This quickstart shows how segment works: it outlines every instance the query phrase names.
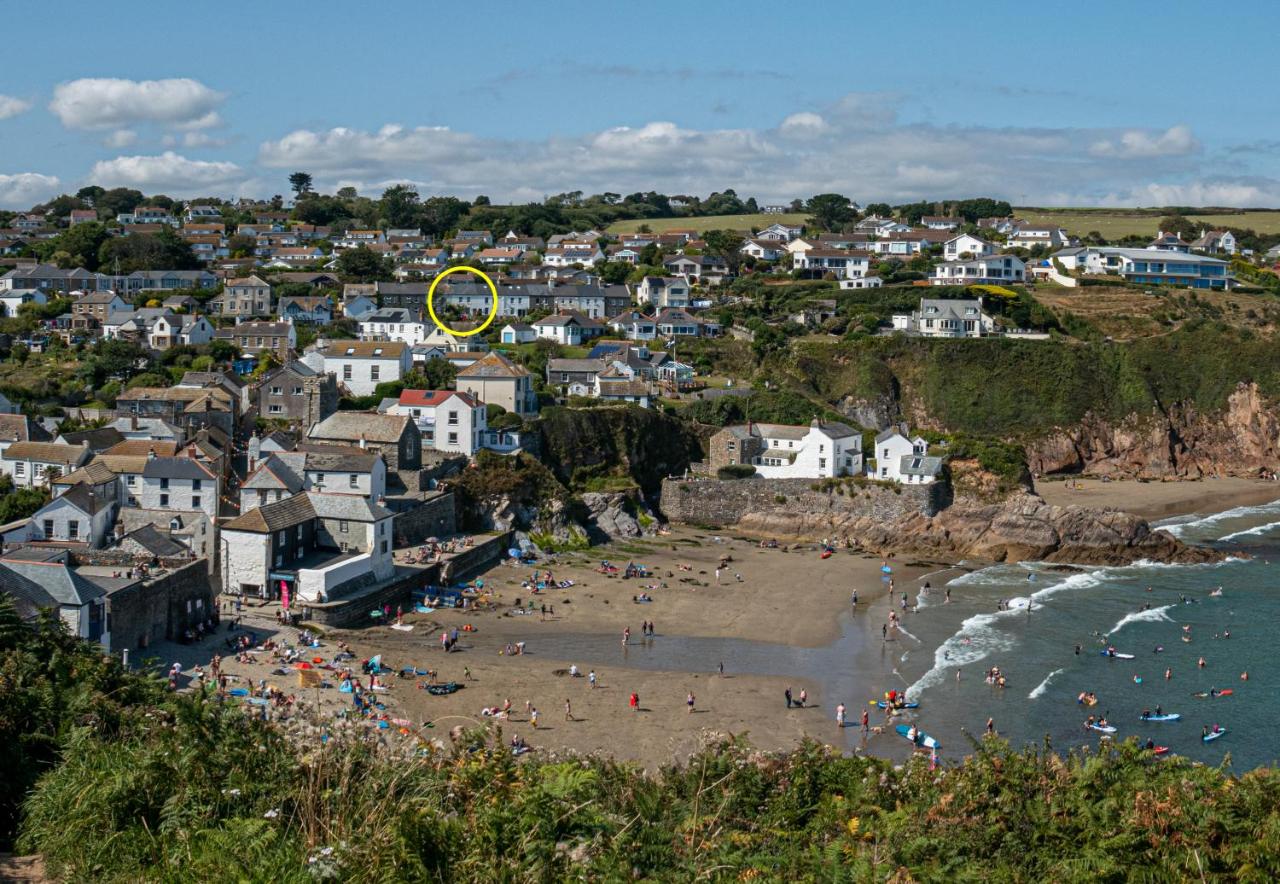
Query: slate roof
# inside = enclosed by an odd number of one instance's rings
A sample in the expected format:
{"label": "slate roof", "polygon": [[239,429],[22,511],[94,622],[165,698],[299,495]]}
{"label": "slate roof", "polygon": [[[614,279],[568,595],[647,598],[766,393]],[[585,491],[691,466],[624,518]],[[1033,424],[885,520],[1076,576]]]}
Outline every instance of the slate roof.
{"label": "slate roof", "polygon": [[103,451],[118,443],[124,441],[124,436],[114,427],[107,426],[100,428],[61,434],[62,438],[66,444],[77,446],[84,442],[88,443],[91,450],[97,452]]}
{"label": "slate roof", "polygon": [[148,459],[143,471],[144,478],[195,480],[214,479],[214,474],[200,463],[190,458],[182,457],[157,457]]}
{"label": "slate roof", "polygon": [[333,341],[324,352],[325,359],[401,359],[408,345],[402,342],[356,341],[352,340]]}
{"label": "slate roof", "polygon": [[159,457],[172,457],[177,453],[179,446],[174,442],[166,440],[134,439],[127,439],[105,450],[102,454],[116,456],[140,456],[144,457],[153,452]]}
{"label": "slate roof", "polygon": [[70,464],[76,462],[86,450],[83,446],[74,446],[48,442],[14,442],[3,452],[3,460],[25,460],[44,463],[59,464]]}
{"label": "slate roof", "polygon": [[112,470],[108,464],[96,458],[87,465],[55,479],[53,485],[73,485],[86,484],[91,486],[107,483],[116,479],[116,472]]}
{"label": "slate roof", "polygon": [[91,486],[80,482],[46,506],[47,507],[58,501],[64,501],[75,506],[90,517],[111,506],[113,502],[106,498],[93,492]]}
{"label": "slate roof", "polygon": [[253,533],[268,533],[293,527],[315,518],[315,513],[307,494],[299,494],[255,508],[225,523],[222,527],[223,531],[243,531]]}
{"label": "slate roof", "polygon": [[460,370],[457,377],[462,378],[516,378],[528,376],[529,372],[521,366],[516,365],[496,351],[491,351],[467,367]]}
{"label": "slate roof", "polygon": [[928,477],[936,476],[941,472],[942,461],[940,457],[914,455],[902,455],[899,470],[901,474]]}
{"label": "slate roof", "polygon": [[0,561],[0,565],[36,583],[59,604],[78,607],[106,596],[107,592],[104,588],[77,573],[61,562],[28,561],[6,558]]}
{"label": "slate roof", "polygon": [[362,438],[371,442],[387,443],[398,441],[412,422],[411,417],[400,415],[382,415],[365,412],[337,412],[311,428],[307,438],[321,440],[345,440],[357,442]]}
{"label": "slate roof", "polygon": [[13,599],[19,617],[25,621],[34,620],[41,610],[56,607],[59,602],[39,585],[19,572],[9,568],[0,561],[0,594],[6,595]]}
{"label": "slate roof", "polygon": [[121,538],[121,543],[126,540],[132,540],[154,555],[160,557],[174,557],[185,555],[188,551],[187,547],[173,540],[159,531],[154,525],[147,524],[138,528]]}
{"label": "slate roof", "polygon": [[25,414],[0,414],[0,441],[38,441],[47,440],[47,436],[42,429],[30,422]]}

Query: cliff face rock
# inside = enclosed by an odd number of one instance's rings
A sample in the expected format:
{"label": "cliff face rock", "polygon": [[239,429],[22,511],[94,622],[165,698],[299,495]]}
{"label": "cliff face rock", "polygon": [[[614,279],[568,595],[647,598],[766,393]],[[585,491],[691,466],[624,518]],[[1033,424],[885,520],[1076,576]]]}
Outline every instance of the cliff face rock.
{"label": "cliff face rock", "polygon": [[1115,565],[1146,559],[1155,561],[1189,563],[1219,560],[1222,556],[1217,551],[1188,546],[1164,531],[1153,531],[1142,518],[1115,510],[1096,510],[1078,506],[1054,507],[1035,495],[1022,492],[1001,503],[960,501],[932,516],[915,512],[888,522],[862,516],[834,516],[828,513],[786,511],[782,508],[746,513],[737,527],[762,536],[807,538],[834,537],[847,540],[854,546],[879,554],[890,552],[947,558],[970,557],[996,561],[1033,560],[1084,564]]}
{"label": "cliff face rock", "polygon": [[1205,414],[1191,406],[1178,404],[1145,416],[1132,416],[1115,424],[1089,415],[1077,426],[1052,433],[1027,445],[1027,461],[1034,474],[1079,473],[1090,475],[1138,478],[1196,478],[1208,476],[1256,476],[1263,472],[1280,470],[1280,409],[1265,400],[1254,383],[1241,384],[1229,395],[1225,412]]}

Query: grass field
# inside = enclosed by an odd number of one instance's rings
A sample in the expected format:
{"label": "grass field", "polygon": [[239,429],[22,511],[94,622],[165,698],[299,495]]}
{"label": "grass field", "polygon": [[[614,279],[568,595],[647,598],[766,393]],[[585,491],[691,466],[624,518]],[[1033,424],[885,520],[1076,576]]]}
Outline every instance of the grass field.
{"label": "grass field", "polygon": [[[1155,236],[1162,212],[1128,211],[1121,209],[1078,209],[1068,208],[1035,210],[1014,208],[1015,216],[1035,224],[1057,224],[1064,227],[1073,235],[1082,236],[1092,231],[1098,231],[1104,238],[1113,239],[1132,234]],[[1245,211],[1238,214],[1191,215],[1192,222],[1218,227],[1251,228],[1262,234],[1280,233],[1280,211]]]}
{"label": "grass field", "polygon": [[608,233],[628,233],[637,232],[642,225],[648,225],[651,231],[658,233],[673,229],[695,229],[700,232],[717,229],[730,229],[737,230],[762,229],[774,223],[785,223],[803,225],[808,215],[803,213],[763,214],[732,215],[657,219],[639,219],[616,222],[608,227]]}
{"label": "grass field", "polygon": [[1237,292],[1197,291],[1193,295],[1188,290],[1169,287],[1154,287],[1152,296],[1131,288],[1102,286],[1078,288],[1036,285],[1033,296],[1060,316],[1071,313],[1089,322],[1103,334],[1118,340],[1128,340],[1166,333],[1176,326],[1193,319],[1209,319],[1269,336],[1275,333],[1280,320],[1280,302],[1273,296]]}

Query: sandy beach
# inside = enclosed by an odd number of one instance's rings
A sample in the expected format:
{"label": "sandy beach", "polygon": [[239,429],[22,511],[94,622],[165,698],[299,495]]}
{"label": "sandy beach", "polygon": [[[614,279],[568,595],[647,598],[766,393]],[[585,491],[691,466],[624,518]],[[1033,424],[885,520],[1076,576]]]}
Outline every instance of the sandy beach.
{"label": "sandy beach", "polygon": [[[533,613],[512,615],[514,601],[530,599],[520,584],[535,568],[503,563],[483,577],[498,603],[492,611],[443,610],[403,616],[411,632],[380,626],[329,632],[315,655],[331,658],[338,641],[347,642],[360,660],[381,653],[387,666],[436,670],[439,679],[464,685],[456,694],[435,697],[419,687],[427,679],[387,678],[390,689],[380,695],[390,717],[411,720],[415,729],[432,722],[425,735],[441,737],[454,725],[499,725],[506,739],[517,733],[538,749],[603,753],[655,768],[697,750],[708,734],[744,734],[761,749],[787,749],[805,737],[858,749],[856,726],[867,699],[895,685],[869,671],[865,696],[824,698],[815,685],[788,676],[783,662],[775,675],[735,672],[735,653],[776,647],[821,648],[853,628],[846,640],[867,651],[869,670],[879,667],[872,656],[893,645],[895,630],[881,631],[888,618],[888,579],[881,574],[882,560],[842,550],[824,561],[816,548],[762,549],[753,541],[682,530],[671,535],[559,556],[537,567],[575,585],[537,595]],[[316,697],[330,713],[350,704],[350,696],[331,689],[299,691],[297,674],[278,675],[268,653],[250,665],[224,656],[223,669],[244,683],[262,680],[310,700]],[[957,571],[946,564],[889,559],[896,597],[905,590],[913,602],[928,576]],[[721,642],[724,656],[694,672],[678,652],[666,668],[664,649],[704,640]],[[292,640],[297,630],[277,628],[268,609],[250,609],[245,625]],[[633,580],[596,571],[604,558],[623,568],[629,560],[646,566],[653,576]],[[223,641],[221,633],[203,647],[182,647],[189,664],[206,660]],[[451,654],[441,651],[440,631],[472,625]],[[480,711],[510,700],[513,715],[500,723],[483,717]],[[845,701],[852,730],[840,732],[835,725],[835,705]],[[796,700],[807,690],[807,706],[787,709],[784,692],[789,686]],[[539,710],[539,728],[532,729],[525,703]],[[524,655],[505,655],[505,648],[524,641]],[[716,585],[715,570],[723,555],[729,558]],[[642,621],[654,623],[653,637],[642,636]],[[630,693],[639,694],[639,711],[629,710]],[[642,590],[653,598],[646,604],[632,601]],[[576,663],[583,677],[571,678],[566,670]],[[592,690],[587,675],[594,668],[598,685]],[[871,717],[872,727],[885,723],[879,712]],[[692,713],[686,704],[689,692],[696,697]],[[621,637],[628,626],[632,633],[625,647]],[[850,596],[856,588],[859,604],[853,609]]]}
{"label": "sandy beach", "polygon": [[1239,506],[1261,505],[1280,498],[1280,483],[1256,479],[1227,477],[1195,480],[1160,482],[1143,482],[1124,480],[1104,482],[1097,479],[1069,479],[1065,481],[1042,481],[1037,483],[1036,492],[1049,503],[1062,506],[1080,505],[1098,508],[1117,508],[1153,521],[1192,513],[1211,514]]}

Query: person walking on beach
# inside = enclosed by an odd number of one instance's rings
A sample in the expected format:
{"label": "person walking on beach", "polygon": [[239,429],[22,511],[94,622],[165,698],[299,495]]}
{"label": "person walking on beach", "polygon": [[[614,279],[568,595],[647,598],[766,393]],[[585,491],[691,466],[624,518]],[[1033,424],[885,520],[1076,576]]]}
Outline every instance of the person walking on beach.
{"label": "person walking on beach", "polygon": [[718,671],[719,677],[724,678],[724,666],[723,661],[720,661],[718,665]]}
{"label": "person walking on beach", "polygon": [[539,714],[537,708],[532,708],[530,712],[530,721],[531,725],[535,730],[538,726],[538,722]]}
{"label": "person walking on beach", "polygon": [[693,714],[695,703],[695,696],[690,690],[686,697],[687,711],[689,714]]}
{"label": "person walking on beach", "polygon": [[638,693],[633,691],[630,695],[629,702],[630,707],[633,712],[638,712],[639,707],[638,704]]}
{"label": "person walking on beach", "polygon": [[994,736],[996,732],[993,718],[989,717],[986,724],[986,735],[990,736]]}
{"label": "person walking on beach", "polygon": [[629,626],[625,627],[624,628],[623,632],[622,645],[628,645],[631,632]]}
{"label": "person walking on beach", "polygon": [[807,698],[807,690],[802,688],[799,695],[798,705],[802,708],[806,708]]}
{"label": "person walking on beach", "polygon": [[851,606],[856,608],[858,601],[858,594],[856,588],[851,592]]}
{"label": "person walking on beach", "polygon": [[867,709],[863,709],[861,716],[861,730],[864,737],[869,733],[869,714]]}
{"label": "person walking on beach", "polygon": [[845,728],[845,723],[846,709],[845,704],[841,703],[836,706],[836,720],[838,728]]}
{"label": "person walking on beach", "polygon": [[574,720],[571,709],[571,702],[567,697],[564,704],[565,712],[565,720],[571,722]]}
{"label": "person walking on beach", "polygon": [[591,670],[588,675],[589,689],[595,689],[597,685],[597,677],[595,671]]}
{"label": "person walking on beach", "polygon": [[784,692],[785,700],[787,709],[791,708],[793,704],[792,696],[792,692],[789,685]]}
{"label": "person walking on beach", "polygon": [[945,594],[944,603],[949,603],[951,600],[951,591],[950,587],[945,587]]}
{"label": "person walking on beach", "polygon": [[887,634],[888,624],[882,624],[882,641],[887,641]]}
{"label": "person walking on beach", "polygon": [[715,570],[715,581],[716,585],[720,585],[721,573],[721,568],[717,567]]}

